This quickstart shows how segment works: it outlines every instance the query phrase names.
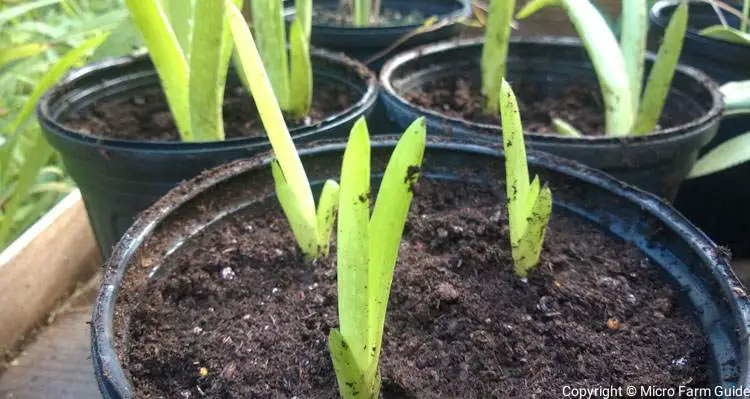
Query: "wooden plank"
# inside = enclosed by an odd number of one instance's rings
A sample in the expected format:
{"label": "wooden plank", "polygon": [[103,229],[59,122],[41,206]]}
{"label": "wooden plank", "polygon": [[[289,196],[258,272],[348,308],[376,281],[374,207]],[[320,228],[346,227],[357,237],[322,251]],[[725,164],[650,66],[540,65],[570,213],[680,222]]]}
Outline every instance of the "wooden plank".
{"label": "wooden plank", "polygon": [[29,333],[45,322],[52,311],[75,290],[78,285],[89,280],[100,269],[101,259],[79,191],[77,189],[66,197],[19,238],[0,255],[0,360],[8,360],[17,350]]}

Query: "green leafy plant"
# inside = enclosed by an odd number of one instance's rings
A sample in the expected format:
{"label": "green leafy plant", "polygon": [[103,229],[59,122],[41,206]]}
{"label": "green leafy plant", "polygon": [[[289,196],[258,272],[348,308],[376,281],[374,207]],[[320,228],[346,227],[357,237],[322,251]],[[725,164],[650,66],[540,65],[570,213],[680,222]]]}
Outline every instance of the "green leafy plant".
{"label": "green leafy plant", "polygon": [[411,188],[418,177],[426,142],[426,126],[423,118],[418,119],[406,131],[397,145],[386,168],[371,218],[370,215],[370,145],[365,119],[357,121],[350,134],[341,170],[341,187],[330,179],[325,183],[316,215],[313,198],[308,179],[290,136],[253,39],[239,9],[228,3],[228,16],[240,64],[246,77],[276,157],[272,164],[277,196],[298,243],[307,259],[313,259],[327,252],[335,213],[338,208],[337,278],[340,328],[332,330],[329,336],[329,346],[341,396],[348,399],[361,398],[378,398],[380,389],[379,358],[388,299],[400,241],[413,194]]}
{"label": "green leafy plant", "polygon": [[621,24],[622,36],[620,44],[602,15],[589,0],[532,0],[516,14],[519,19],[526,18],[547,6],[558,6],[563,8],[579,34],[593,64],[601,87],[606,119],[605,133],[610,136],[641,135],[652,133],[657,127],[678,61],[687,27],[688,8],[686,3],[680,4],[671,19],[641,97],[641,86],[646,45],[647,25],[647,0],[624,0]]}
{"label": "green leafy plant", "polygon": [[411,187],[418,178],[425,147],[426,129],[424,119],[419,118],[406,130],[391,156],[381,183],[372,215],[370,218],[370,147],[366,124],[361,119],[352,129],[342,165],[337,239],[337,270],[339,329],[331,329],[329,336],[329,347],[341,396],[347,399],[364,398],[379,398],[380,384],[379,363],[385,318],[390,290],[400,242],[413,193]]}
{"label": "green leafy plant", "polygon": [[538,175],[530,183],[526,154],[523,130],[518,107],[514,93],[504,78],[501,82],[500,99],[500,108],[502,120],[503,141],[506,161],[506,190],[508,201],[509,227],[513,261],[516,274],[521,277],[526,277],[529,271],[538,264],[548,221],[552,211],[552,193],[548,186],[540,187]]}
{"label": "green leafy plant", "polygon": [[512,19],[515,6],[515,0],[490,0],[486,23],[485,40],[482,50],[481,61],[482,93],[485,97],[484,109],[486,113],[497,113],[499,108],[499,96],[501,84],[506,75],[506,66],[509,43],[512,27]]}
{"label": "green leafy plant", "polygon": [[271,69],[270,64],[264,64],[252,34],[239,8],[230,0],[226,0],[227,18],[236,49],[238,62],[253,97],[276,158],[273,163],[272,168],[278,198],[300,248],[306,259],[312,261],[328,253],[330,237],[338,203],[339,185],[331,179],[325,183],[317,211],[308,179],[287,127],[266,68]]}
{"label": "green leafy plant", "polygon": [[251,10],[257,47],[268,72],[275,95],[279,102],[280,108],[294,118],[302,118],[308,114],[312,103],[313,78],[309,50],[309,43],[311,31],[312,0],[295,0],[296,16],[289,29],[289,52],[285,51],[287,42],[283,12],[282,1],[251,1]]}
{"label": "green leafy plant", "polygon": [[[160,78],[174,120],[183,141],[219,141],[224,139],[222,108],[226,77],[232,49],[228,28],[225,23],[225,2],[213,0],[124,0],[134,23],[141,33]],[[234,4],[241,5],[242,0],[234,0]]]}
{"label": "green leafy plant", "polygon": [[8,4],[0,2],[0,251],[28,228],[64,195],[75,188],[73,183],[65,174],[59,157],[47,143],[34,116],[34,110],[39,98],[72,68],[81,65],[84,61],[97,58],[102,54],[122,55],[133,48],[117,46],[110,32],[125,24],[127,12],[114,0],[93,0],[83,3],[64,1],[38,0]]}
{"label": "green leafy plant", "polygon": [[[748,30],[748,21],[750,18],[750,0],[743,0],[743,5],[741,15],[731,6],[716,0],[708,0],[714,7],[721,23],[717,25],[713,25],[702,29],[699,33],[704,36],[732,43],[750,46],[750,33]],[[725,19],[722,14],[722,9],[736,15],[740,20],[740,28],[735,28],[727,24]]]}

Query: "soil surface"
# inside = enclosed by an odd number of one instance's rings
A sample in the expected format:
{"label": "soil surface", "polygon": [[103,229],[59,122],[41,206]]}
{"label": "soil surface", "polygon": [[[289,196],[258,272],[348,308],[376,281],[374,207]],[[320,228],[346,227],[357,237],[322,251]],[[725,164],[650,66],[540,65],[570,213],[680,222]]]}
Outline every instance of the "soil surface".
{"label": "soil surface", "polygon": [[[164,95],[161,89],[151,89],[123,101],[107,101],[96,103],[92,106],[72,115],[64,124],[70,129],[84,134],[118,140],[157,141],[180,141],[179,136]],[[226,89],[223,109],[225,132],[226,138],[261,137],[265,135],[254,101],[243,87],[237,86]],[[307,125],[314,125],[336,113],[343,111],[358,100],[357,95],[349,87],[317,84],[313,91],[312,111],[303,120],[287,118],[287,123],[290,129]]]}
{"label": "soil surface", "polygon": [[[634,247],[604,234],[580,220],[556,214],[551,219],[540,265],[525,282],[513,275],[505,208],[500,206],[503,188],[480,187],[466,183],[437,183],[426,180],[418,183],[397,265],[389,305],[381,361],[384,398],[560,398],[563,386],[586,387],[648,384],[661,387],[708,386],[708,348],[692,314],[678,303],[677,294],[660,279],[659,270]],[[121,356],[139,398],[338,398],[335,376],[327,348],[327,331],[337,326],[335,254],[312,267],[303,264],[296,254],[290,229],[274,201],[272,210],[230,218],[167,261],[173,271],[151,285],[131,315],[129,350]]]}
{"label": "soil surface", "polygon": [[[315,25],[330,26],[353,26],[353,12],[348,6],[342,6],[336,9],[317,7],[313,9],[313,18]],[[417,10],[407,13],[391,9],[383,8],[377,21],[371,21],[373,26],[383,27],[392,26],[399,26],[421,24],[425,19],[424,15]]]}
{"label": "soil surface", "polygon": [[[557,133],[552,124],[552,118],[560,118],[570,123],[583,134],[595,136],[604,134],[605,128],[605,118],[603,102],[599,88],[590,82],[585,82],[565,87],[560,87],[519,80],[511,82],[519,104],[525,131],[539,133]],[[420,90],[402,94],[407,100],[415,105],[435,111],[451,117],[455,117],[478,123],[498,125],[502,122],[499,115],[490,115],[484,112],[485,97],[481,93],[481,85],[478,80],[459,77],[449,77],[428,84]],[[670,112],[667,108],[658,124],[663,129],[689,122],[695,115],[682,112]]]}

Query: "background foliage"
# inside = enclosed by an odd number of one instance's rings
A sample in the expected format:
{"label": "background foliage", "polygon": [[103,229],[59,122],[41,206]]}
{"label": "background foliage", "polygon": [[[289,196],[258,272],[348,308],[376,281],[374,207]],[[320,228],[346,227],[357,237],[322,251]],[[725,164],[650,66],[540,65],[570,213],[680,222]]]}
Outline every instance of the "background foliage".
{"label": "background foliage", "polygon": [[[99,58],[124,54],[132,50],[135,42],[126,11],[120,0],[0,0],[0,251],[31,225],[63,196],[74,188],[73,182],[64,174],[60,158],[45,141],[31,108],[38,92],[56,81],[53,69],[62,67],[67,61],[75,66]],[[73,57],[69,51],[80,47],[113,30],[118,31],[111,35],[89,57]]]}

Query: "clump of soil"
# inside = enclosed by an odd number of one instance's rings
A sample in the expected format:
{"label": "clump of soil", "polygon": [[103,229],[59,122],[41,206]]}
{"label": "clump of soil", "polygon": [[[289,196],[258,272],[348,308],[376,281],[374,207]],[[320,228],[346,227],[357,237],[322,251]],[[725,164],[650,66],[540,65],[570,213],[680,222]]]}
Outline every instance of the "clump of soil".
{"label": "clump of soil", "polygon": [[[162,89],[150,89],[126,100],[98,102],[72,115],[64,123],[66,127],[81,133],[115,140],[160,141],[180,141],[179,135],[164,95]],[[225,90],[223,110],[226,139],[249,137],[264,137],[265,132],[254,102],[243,87],[235,86]],[[307,117],[301,120],[286,117],[290,129],[301,126],[314,125],[331,116],[348,108],[357,101],[357,95],[350,87],[318,84],[314,89],[311,111]]]}
{"label": "clump of soil", "polygon": [[[583,134],[594,136],[601,135],[605,132],[605,116],[603,102],[599,88],[591,82],[580,82],[574,85],[562,86],[520,80],[511,82],[518,101],[525,131],[539,133],[557,133],[552,124],[552,118],[560,118],[572,124]],[[478,123],[501,125],[499,114],[489,114],[484,112],[485,97],[481,94],[481,83],[476,79],[470,79],[463,77],[448,77],[428,84],[419,90],[401,94],[411,103],[446,115]],[[689,122],[694,115],[683,112],[668,112],[663,113],[659,124],[663,129]]]}
{"label": "clump of soil", "polygon": [[[558,214],[553,215],[539,266],[524,283],[513,273],[502,187],[489,188],[465,183],[441,183],[424,180],[419,183],[405,231],[391,293],[381,359],[384,398],[464,398],[515,397],[560,398],[563,386],[648,385],[666,387],[682,385],[707,387],[709,350],[690,312],[679,304],[677,294],[664,283],[657,267],[632,246],[603,233],[581,220]],[[166,266],[173,269],[146,289],[131,314],[127,352],[120,354],[139,398],[179,397],[266,398],[338,398],[335,376],[327,348],[327,331],[337,326],[335,254],[313,266],[304,265],[295,252],[289,227],[274,201],[268,207],[227,220],[172,256]]]}
{"label": "clump of soil", "polygon": [[[353,26],[353,11],[347,6],[340,6],[334,9],[330,8],[314,7],[313,12],[313,19],[316,25],[331,26]],[[372,21],[373,25],[378,27],[397,26],[420,24],[425,20],[425,15],[416,9],[408,13],[404,13],[398,10],[383,8],[379,16],[377,21]]]}

